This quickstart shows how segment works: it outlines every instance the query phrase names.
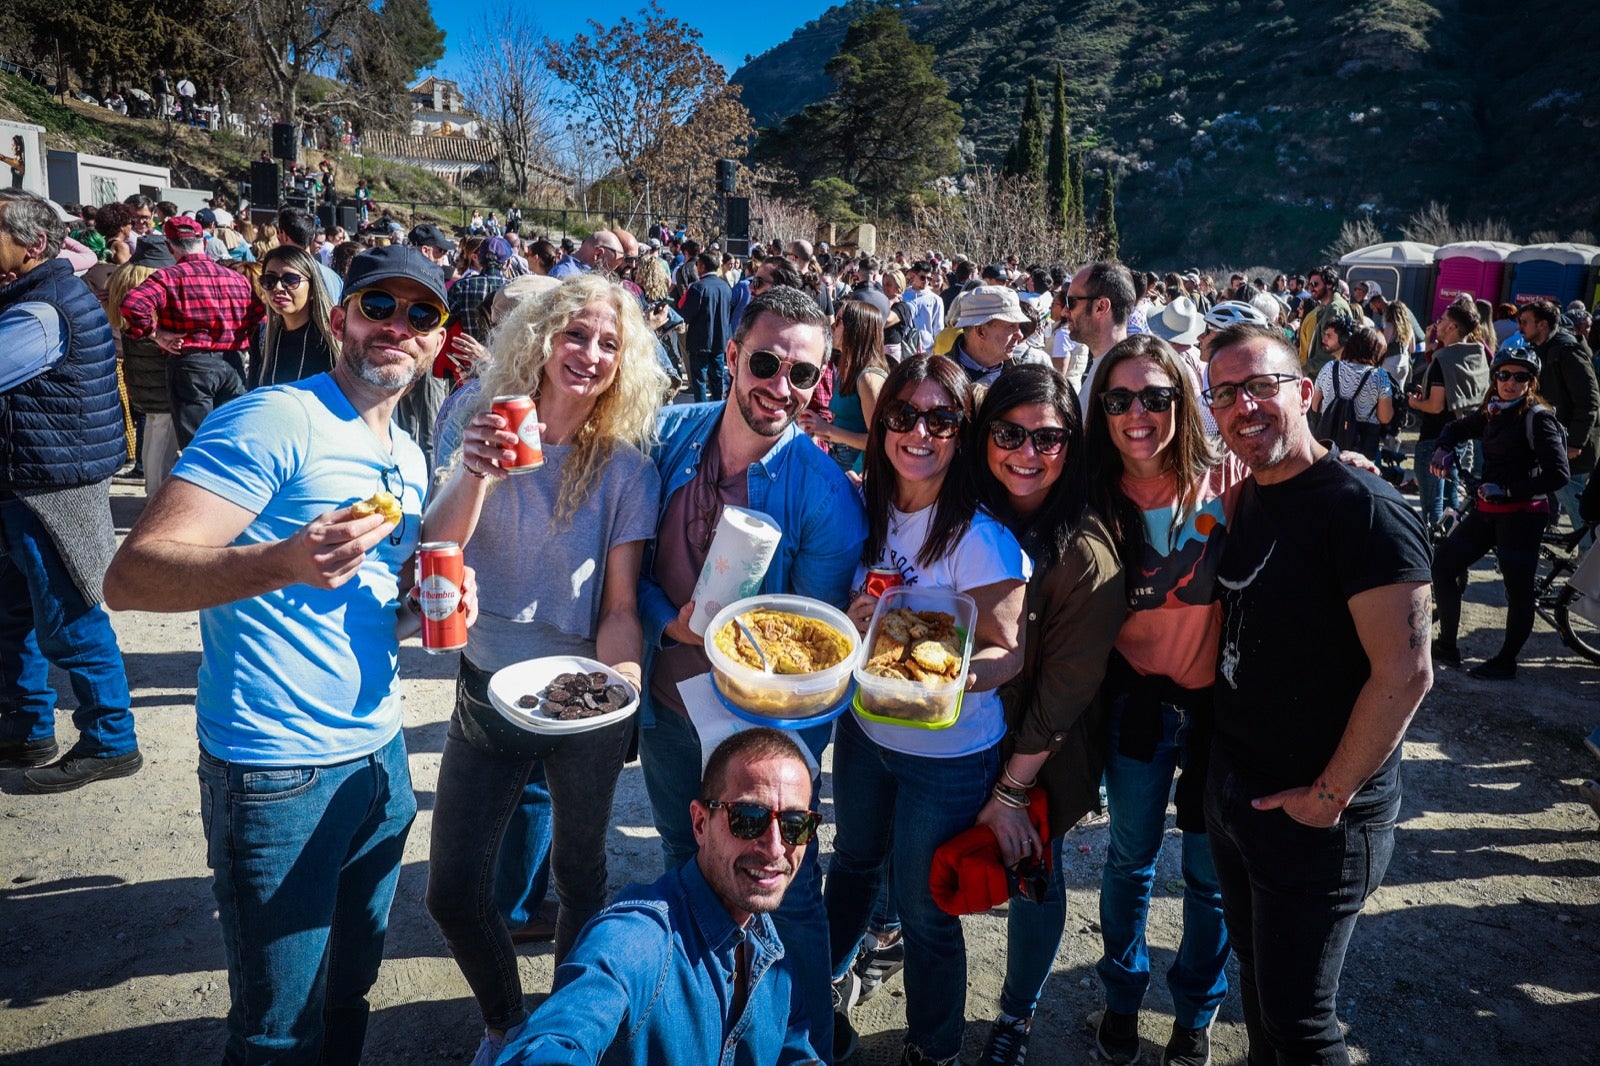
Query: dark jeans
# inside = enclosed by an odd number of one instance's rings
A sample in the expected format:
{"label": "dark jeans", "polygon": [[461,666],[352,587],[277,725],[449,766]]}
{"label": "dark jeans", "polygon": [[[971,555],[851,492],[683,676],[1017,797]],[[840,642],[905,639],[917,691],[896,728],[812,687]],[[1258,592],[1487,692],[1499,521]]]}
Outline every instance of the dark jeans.
{"label": "dark jeans", "polygon": [[1248,1034],[1250,1066],[1344,1066],[1350,1062],[1336,1012],[1336,997],[1345,954],[1363,903],[1381,882],[1393,850],[1395,822],[1400,803],[1400,783],[1362,793],[1336,826],[1325,829],[1302,825],[1280,810],[1255,810],[1250,800],[1278,791],[1233,772],[1218,748],[1214,748],[1205,802],[1210,848],[1221,890],[1227,930],[1240,966],[1240,989]]}
{"label": "dark jeans", "polygon": [[77,756],[106,757],[125,755],[138,748],[123,659],[110,621],[102,606],[87,604],[67,570],[50,534],[20,499],[0,500],[0,739],[36,742],[54,738],[56,694],[49,680],[50,663],[65,671],[78,703],[72,720],[80,735],[71,751]]}
{"label": "dark jeans", "polygon": [[1433,589],[1438,608],[1441,643],[1455,644],[1461,615],[1462,578],[1471,566],[1491,548],[1495,550],[1506,592],[1508,606],[1504,641],[1498,657],[1514,660],[1533,630],[1535,611],[1535,581],[1542,533],[1548,521],[1548,514],[1537,512],[1488,514],[1476,509],[1467,515],[1437,549],[1433,563]]}
{"label": "dark jeans", "polygon": [[196,351],[168,357],[166,365],[167,393],[175,431],[180,449],[187,447],[207,415],[216,407],[245,394],[246,390],[242,355],[239,351],[221,352]]}
{"label": "dark jeans", "polygon": [[720,401],[724,398],[725,362],[723,352],[708,353],[690,352],[690,381],[696,402]]}
{"label": "dark jeans", "polygon": [[[487,674],[463,659],[457,699],[442,758],[434,809],[426,903],[474,994],[488,1027],[502,1030],[520,1023],[526,1015],[514,948],[495,898],[499,853],[507,827],[521,801],[534,762],[483,752],[467,741],[460,724],[465,699],[486,705]],[[569,954],[581,928],[606,902],[607,865],[605,837],[609,827],[616,785],[631,737],[632,721],[568,736],[541,762],[551,798],[552,840],[550,863],[559,904],[554,956],[558,964]]]}

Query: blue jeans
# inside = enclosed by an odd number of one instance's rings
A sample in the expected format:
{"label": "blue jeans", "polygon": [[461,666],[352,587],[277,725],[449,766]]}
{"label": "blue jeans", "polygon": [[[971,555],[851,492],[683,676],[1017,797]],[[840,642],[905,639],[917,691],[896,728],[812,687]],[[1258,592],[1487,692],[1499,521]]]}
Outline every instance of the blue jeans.
{"label": "blue jeans", "polygon": [[0,500],[0,729],[7,740],[42,741],[54,738],[56,694],[48,682],[51,662],[66,672],[78,704],[72,719],[80,737],[71,750],[79,756],[110,757],[131,753],[137,746],[126,673],[114,631],[102,606],[87,604],[71,578],[48,532],[21,500]]}
{"label": "blue jeans", "polygon": [[1431,457],[1438,446],[1437,439],[1419,439],[1414,452],[1414,472],[1418,485],[1421,517],[1425,527],[1431,527],[1440,517],[1444,509],[1459,507],[1460,483],[1456,473],[1456,469],[1471,468],[1476,450],[1474,442],[1465,442],[1455,447],[1456,463],[1442,479],[1429,470]]}
{"label": "blue jeans", "polygon": [[366,995],[377,976],[406,836],[417,812],[402,733],[374,754],[327,767],[263,768],[217,760],[202,750],[199,757],[201,811],[228,968],[231,1003],[224,1063],[322,1064],[359,1062],[369,1011]]}
{"label": "blue jeans", "polygon": [[[1555,493],[1570,528],[1577,529],[1582,523],[1579,517],[1579,500],[1585,490],[1588,479],[1594,474],[1572,474],[1564,487]],[[1587,541],[1592,544],[1593,535]]]}
{"label": "blue jeans", "polygon": [[[1100,895],[1100,917],[1105,952],[1096,967],[1105,990],[1108,1009],[1128,1015],[1139,1011],[1150,982],[1150,959],[1145,935],[1157,857],[1163,842],[1167,810],[1176,771],[1187,763],[1189,718],[1180,708],[1162,704],[1162,734],[1148,763],[1119,752],[1121,700],[1113,702],[1110,723],[1110,750],[1105,772],[1110,819],[1108,847]],[[1182,837],[1183,927],[1178,953],[1166,975],[1177,1024],[1191,1029],[1207,1026],[1226,994],[1229,944],[1217,878],[1205,833],[1183,832]]]}
{"label": "blue jeans", "polygon": [[846,714],[838,723],[833,774],[837,828],[825,896],[834,977],[844,976],[873,914],[886,858],[892,855],[894,892],[906,947],[905,983],[908,1042],[929,1058],[944,1059],[958,1055],[962,1042],[967,976],[965,945],[960,920],[938,908],[928,883],[934,853],[941,844],[972,826],[998,774],[998,745],[970,755],[946,759],[913,756],[878,747],[865,734],[853,716]]}
{"label": "blue jeans", "polygon": [[[640,731],[640,757],[655,826],[662,840],[666,871],[674,869],[693,859],[697,849],[688,804],[699,796],[702,765],[701,741],[690,719],[669,708],[657,707],[654,725]],[[807,847],[794,879],[772,918],[787,956],[793,961],[814,1047],[826,1053],[831,1049],[833,1028],[828,917],[824,910],[818,840],[814,839]],[[833,728],[830,724],[793,732],[794,739],[808,748],[819,763]],[[813,779],[813,809],[820,809],[820,779]]]}
{"label": "blue jeans", "polygon": [[1278,790],[1231,771],[1218,748],[1214,748],[1205,799],[1206,819],[1232,945],[1240,965],[1240,987],[1252,1066],[1300,1064],[1347,1066],[1349,1058],[1336,1012],[1336,996],[1345,953],[1365,899],[1380,885],[1393,851],[1395,823],[1400,803],[1398,776],[1388,788],[1367,788],[1334,828],[1305,827],[1280,810],[1255,810],[1249,801]]}
{"label": "blue jeans", "polygon": [[509,930],[516,931],[529,925],[538,914],[548,892],[551,833],[551,800],[541,763],[534,763],[519,803],[511,815],[500,851],[494,886],[495,905]]}
{"label": "blue jeans", "polygon": [[1019,895],[1013,895],[1009,902],[1007,928],[1008,944],[1005,980],[1002,989],[1000,1003],[1002,1012],[1013,1017],[1030,1018],[1035,1011],[1045,983],[1051,973],[1063,933],[1066,913],[1063,861],[1063,836],[1054,838],[1050,846],[1052,869],[1045,898],[1037,904]]}
{"label": "blue jeans", "polygon": [[725,392],[726,370],[724,354],[720,351],[713,353],[691,352],[689,356],[691,384],[697,403],[723,400]]}

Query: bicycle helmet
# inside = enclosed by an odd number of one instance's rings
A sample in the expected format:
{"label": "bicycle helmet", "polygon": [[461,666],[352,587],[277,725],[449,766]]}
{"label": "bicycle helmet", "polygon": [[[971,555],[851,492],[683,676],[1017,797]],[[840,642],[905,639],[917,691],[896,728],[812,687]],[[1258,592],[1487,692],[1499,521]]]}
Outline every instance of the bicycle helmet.
{"label": "bicycle helmet", "polygon": [[1270,324],[1265,315],[1249,303],[1238,301],[1223,301],[1214,305],[1205,313],[1204,318],[1207,325],[1216,330],[1222,330],[1234,325],[1243,324],[1266,326]]}
{"label": "bicycle helmet", "polygon": [[1541,372],[1542,364],[1540,359],[1530,347],[1502,349],[1494,358],[1491,365],[1491,372],[1505,366],[1514,364],[1526,367],[1537,377]]}

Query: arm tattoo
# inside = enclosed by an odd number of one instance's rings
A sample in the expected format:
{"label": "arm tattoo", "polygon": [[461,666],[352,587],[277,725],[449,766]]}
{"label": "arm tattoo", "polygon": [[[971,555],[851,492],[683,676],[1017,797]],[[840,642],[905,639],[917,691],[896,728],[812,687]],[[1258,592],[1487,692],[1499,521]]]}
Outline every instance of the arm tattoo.
{"label": "arm tattoo", "polygon": [[1408,617],[1408,627],[1409,631],[1408,642],[1410,648],[1414,650],[1427,646],[1430,642],[1432,627],[1432,604],[1431,589],[1423,588],[1420,599],[1416,601]]}

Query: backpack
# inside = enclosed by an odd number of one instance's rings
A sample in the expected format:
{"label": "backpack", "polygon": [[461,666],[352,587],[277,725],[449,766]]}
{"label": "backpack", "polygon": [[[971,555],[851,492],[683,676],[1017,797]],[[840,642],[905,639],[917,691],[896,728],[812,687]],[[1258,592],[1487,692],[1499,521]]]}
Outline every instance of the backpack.
{"label": "backpack", "polygon": [[1316,437],[1321,440],[1331,440],[1340,451],[1358,451],[1371,457],[1375,455],[1380,427],[1375,423],[1368,423],[1358,420],[1355,408],[1355,400],[1378,367],[1369,367],[1363,374],[1355,391],[1348,396],[1340,393],[1340,374],[1338,365],[1334,364],[1331,375],[1332,383],[1332,401],[1325,397],[1316,428]]}

